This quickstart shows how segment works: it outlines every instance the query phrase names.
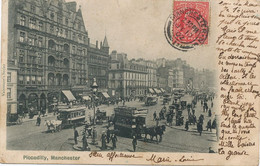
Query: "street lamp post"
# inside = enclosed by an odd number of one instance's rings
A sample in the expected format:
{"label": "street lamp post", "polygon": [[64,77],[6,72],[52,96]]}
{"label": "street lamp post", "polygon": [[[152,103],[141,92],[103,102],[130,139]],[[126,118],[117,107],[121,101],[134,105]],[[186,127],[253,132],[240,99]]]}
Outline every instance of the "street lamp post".
{"label": "street lamp post", "polygon": [[96,113],[95,106],[96,108],[95,101],[95,96],[98,90],[98,86],[96,82],[96,78],[93,78],[93,83],[91,87],[92,93],[92,102],[94,114],[93,124],[93,128],[92,143],[93,145],[97,145],[98,144],[96,140],[97,136],[96,125],[95,127],[96,123]]}

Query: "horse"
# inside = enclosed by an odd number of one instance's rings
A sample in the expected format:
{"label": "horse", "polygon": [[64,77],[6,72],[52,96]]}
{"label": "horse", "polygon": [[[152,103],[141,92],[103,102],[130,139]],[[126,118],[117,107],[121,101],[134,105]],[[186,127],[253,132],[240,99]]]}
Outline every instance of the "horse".
{"label": "horse", "polygon": [[61,125],[62,121],[56,120],[51,120],[53,121],[47,120],[45,121],[45,125],[46,125],[48,129],[47,128],[48,133],[49,131],[54,132],[62,130],[61,129]]}
{"label": "horse", "polygon": [[[151,136],[150,137],[150,140],[153,141],[153,138],[156,137],[156,141],[157,143],[162,141],[162,136],[166,128],[166,126],[164,125],[160,126],[156,126],[147,128],[144,128],[144,132],[145,136],[144,140],[146,141],[147,139],[147,135]],[[157,138],[158,134],[160,137],[158,142],[158,136]]]}

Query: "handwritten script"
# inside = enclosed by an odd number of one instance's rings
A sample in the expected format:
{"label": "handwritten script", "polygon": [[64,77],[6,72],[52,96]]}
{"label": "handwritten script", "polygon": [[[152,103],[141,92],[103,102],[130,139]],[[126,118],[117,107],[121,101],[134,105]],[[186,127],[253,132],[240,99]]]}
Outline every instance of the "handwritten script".
{"label": "handwritten script", "polygon": [[259,71],[260,54],[259,51],[259,28],[260,20],[257,1],[253,0],[237,0],[235,1],[220,1],[219,4],[220,9],[218,15],[218,28],[221,32],[217,39],[218,64],[220,67],[219,75],[221,95],[220,94],[221,104],[221,113],[219,139],[219,146],[218,153],[221,155],[225,155],[226,160],[235,157],[245,156],[249,155],[256,146],[257,138],[252,135],[258,133],[257,129],[258,117],[257,109],[258,107],[256,100],[259,100],[260,95],[257,75]]}

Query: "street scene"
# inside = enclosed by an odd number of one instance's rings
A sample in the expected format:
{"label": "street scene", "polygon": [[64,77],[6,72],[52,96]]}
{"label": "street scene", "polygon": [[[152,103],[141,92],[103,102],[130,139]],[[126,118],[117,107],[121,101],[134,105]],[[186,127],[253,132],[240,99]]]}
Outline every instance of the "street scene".
{"label": "street scene", "polygon": [[[103,150],[130,151],[134,151],[131,138],[116,134],[117,139],[113,149],[112,134],[114,130],[114,126],[116,123],[108,128],[109,124],[107,118],[103,120],[103,124],[98,122],[95,126],[96,128],[96,145],[93,144],[93,133],[89,134],[84,124],[75,128],[78,131],[77,144],[75,143],[73,127],[63,129],[59,131],[49,131],[47,124],[43,124],[49,120],[56,120],[58,115],[48,114],[48,116],[42,117],[39,125],[37,125],[37,118],[31,119],[23,119],[25,120],[22,124],[8,127],[7,135],[8,139],[7,144],[8,149],[13,150],[57,150],[64,151],[83,150],[83,137],[86,137],[86,150],[98,151]],[[207,111],[203,111],[203,107],[199,101],[194,108],[195,112],[194,114],[197,118],[202,114],[204,117],[203,130],[200,136],[197,126],[197,122],[188,124],[188,130],[186,123],[188,119],[188,109],[182,110],[183,121],[181,125],[176,126],[176,112],[173,117],[172,126],[167,122],[167,118],[159,120],[154,120],[154,112],[156,112],[156,117],[158,117],[161,110],[166,106],[166,112],[169,112],[169,107],[172,104],[167,104],[163,105],[163,99],[165,98],[158,97],[158,103],[151,106],[145,106],[145,103],[136,99],[125,103],[125,107],[133,107],[147,109],[148,111],[146,117],[146,125],[148,126],[165,125],[166,128],[162,136],[162,140],[157,142],[155,138],[151,141],[149,135],[145,141],[142,131],[142,137],[137,139],[136,151],[144,152],[148,151],[163,152],[195,152],[208,153],[211,146],[213,150],[217,140],[216,134],[217,128],[212,126],[213,122],[216,117],[214,103],[215,99],[207,101],[209,108]],[[102,105],[96,108],[102,111],[105,111],[107,117],[111,117],[114,113],[114,108],[120,107],[124,106],[122,102],[114,105]],[[183,101],[192,102],[193,97],[187,94],[180,98]],[[93,116],[93,109],[86,109],[86,117]],[[105,140],[106,148],[102,147],[102,136],[105,132]],[[211,127],[207,130],[208,120],[211,120]],[[127,130],[131,135],[131,127]],[[109,142],[107,142],[107,136],[110,135]],[[192,110],[191,108],[190,114],[192,114]],[[89,125],[90,129],[93,125]],[[106,132],[110,129],[110,133]],[[211,109],[211,116],[209,112]]]}
{"label": "street scene", "polygon": [[[138,10],[139,14],[131,26],[137,26],[114,31],[115,27],[120,28],[125,20],[113,21],[105,23],[109,16],[96,18],[99,14],[91,12],[102,12],[102,10],[94,10],[97,2],[93,3],[94,7],[86,5],[92,1],[40,0],[10,0],[8,14],[8,53],[7,88],[6,92],[7,100],[6,122],[7,130],[7,150],[68,151],[107,151],[148,152],[177,152],[212,153],[216,152],[219,113],[217,109],[216,73],[212,58],[205,58],[207,52],[198,52],[199,56],[182,52],[172,52],[172,47],[168,52],[156,44],[165,42],[168,46],[167,40],[159,41],[153,40],[159,38],[155,32],[147,34],[143,41],[136,38],[145,35],[149,27],[145,27],[140,34],[129,35],[129,32],[140,30],[143,20],[139,20],[139,15],[146,19],[147,12],[153,12],[154,8],[147,10]],[[132,8],[136,9],[140,4],[133,2]],[[157,17],[153,22],[164,20]],[[110,11],[118,11],[116,6],[107,6],[116,8]],[[122,14],[115,13],[114,17]],[[105,25],[109,28],[101,27]],[[88,14],[92,14],[90,18]]]}

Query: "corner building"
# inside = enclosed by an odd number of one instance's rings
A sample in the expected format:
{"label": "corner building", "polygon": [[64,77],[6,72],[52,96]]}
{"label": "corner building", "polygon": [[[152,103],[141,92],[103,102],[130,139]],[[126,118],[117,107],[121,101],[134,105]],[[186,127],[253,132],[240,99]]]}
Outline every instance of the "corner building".
{"label": "corner building", "polygon": [[[35,110],[46,109],[53,103],[62,100],[61,90],[70,90],[76,95],[86,86],[86,82],[88,78],[88,61],[89,37],[82,16],[81,7],[77,8],[76,2],[66,2],[63,0],[9,0],[8,49],[8,59],[11,61],[17,61],[18,72],[17,81],[17,98],[19,107],[18,112],[28,112],[28,108],[33,107]],[[107,77],[105,72],[104,77]],[[97,48],[95,50],[101,50]]]}

